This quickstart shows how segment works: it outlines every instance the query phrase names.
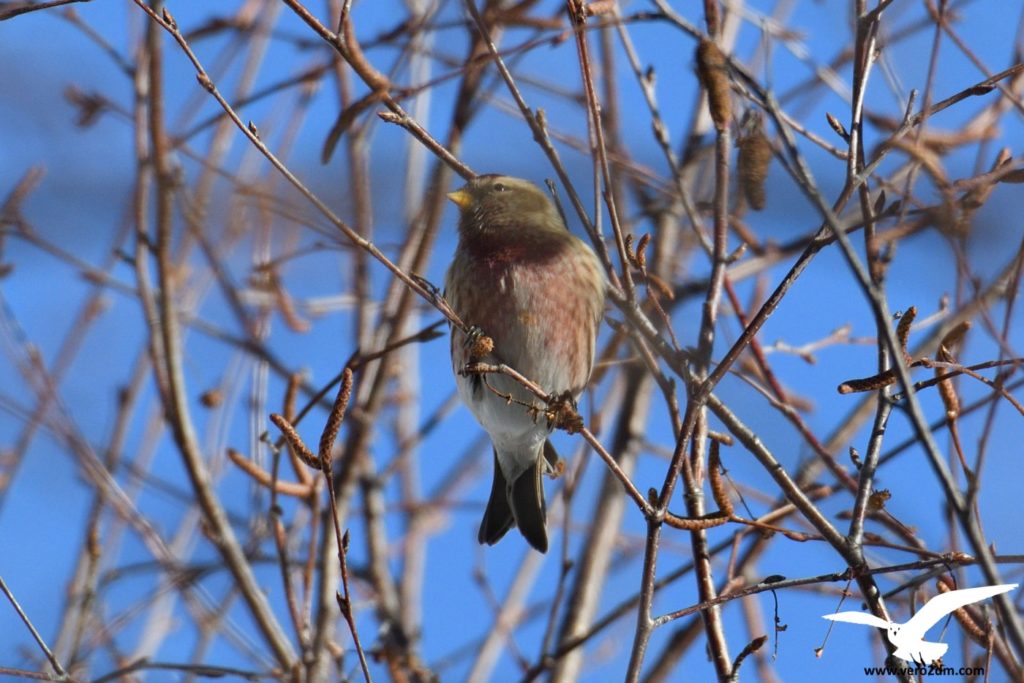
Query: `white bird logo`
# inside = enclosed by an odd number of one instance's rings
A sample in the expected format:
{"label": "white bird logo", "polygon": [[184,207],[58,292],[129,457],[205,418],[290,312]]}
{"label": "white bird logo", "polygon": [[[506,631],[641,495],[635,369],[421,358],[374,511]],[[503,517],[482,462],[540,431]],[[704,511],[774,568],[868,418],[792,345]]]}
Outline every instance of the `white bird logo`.
{"label": "white bird logo", "polygon": [[889,622],[868,613],[849,611],[823,615],[824,619],[872,626],[886,630],[889,642],[896,646],[895,656],[908,662],[921,663],[930,663],[940,659],[948,649],[948,644],[927,641],[923,640],[925,633],[935,624],[948,614],[959,608],[1015,589],[1019,584],[1003,584],[998,585],[956,590],[938,594],[925,603],[906,624]]}

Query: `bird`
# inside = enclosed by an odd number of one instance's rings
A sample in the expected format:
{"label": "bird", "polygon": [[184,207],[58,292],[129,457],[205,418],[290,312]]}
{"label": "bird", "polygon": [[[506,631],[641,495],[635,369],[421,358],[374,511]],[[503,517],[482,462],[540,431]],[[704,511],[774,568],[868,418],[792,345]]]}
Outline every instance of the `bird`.
{"label": "bird", "polygon": [[[463,187],[446,195],[459,208],[458,243],[445,279],[444,298],[468,328],[451,327],[451,359],[459,396],[492,440],[494,468],[492,487],[478,533],[479,544],[495,545],[514,525],[531,546],[543,554],[548,547],[542,474],[552,470],[559,458],[548,438],[552,430],[542,414],[528,406],[539,406],[538,399],[517,381],[503,374],[466,373],[469,362],[499,363],[507,365],[538,385],[547,395],[578,399],[590,379],[607,286],[601,265],[591,248],[571,233],[551,199],[535,185],[525,179],[491,173],[471,178]],[[485,336],[493,342],[493,348],[481,357],[473,357],[473,342]]]}
{"label": "bird", "polygon": [[959,608],[1015,589],[1019,584],[1002,584],[997,585],[955,590],[940,593],[929,600],[905,623],[890,622],[868,613],[849,611],[823,615],[824,619],[872,626],[886,630],[888,640],[897,648],[893,654],[904,661],[926,664],[940,660],[948,648],[947,644],[927,641],[923,640],[925,634],[930,628],[944,617]]}

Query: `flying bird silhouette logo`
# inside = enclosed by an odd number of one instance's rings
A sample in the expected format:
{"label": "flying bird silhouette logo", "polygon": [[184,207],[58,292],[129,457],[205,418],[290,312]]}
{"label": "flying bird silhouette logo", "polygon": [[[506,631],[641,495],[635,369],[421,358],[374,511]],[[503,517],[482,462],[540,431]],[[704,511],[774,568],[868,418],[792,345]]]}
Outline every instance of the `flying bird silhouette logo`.
{"label": "flying bird silhouette logo", "polygon": [[835,621],[867,625],[886,630],[889,642],[896,646],[895,656],[908,662],[921,663],[930,663],[940,659],[948,649],[948,644],[927,641],[923,639],[926,632],[947,615],[959,608],[1013,590],[1019,586],[1015,583],[956,590],[938,594],[932,598],[917,611],[910,620],[902,624],[887,621],[868,613],[849,611],[823,615],[823,618]]}

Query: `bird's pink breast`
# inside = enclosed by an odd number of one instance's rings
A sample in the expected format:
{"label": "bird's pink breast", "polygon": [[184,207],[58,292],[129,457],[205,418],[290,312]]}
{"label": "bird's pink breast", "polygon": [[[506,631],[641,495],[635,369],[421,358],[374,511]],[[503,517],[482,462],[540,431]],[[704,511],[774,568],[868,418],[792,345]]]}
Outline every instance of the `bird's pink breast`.
{"label": "bird's pink breast", "polygon": [[[458,314],[469,324],[478,326],[494,340],[496,357],[540,384],[545,391],[555,393],[571,390],[575,394],[581,392],[589,377],[602,296],[599,289],[602,285],[592,253],[580,244],[578,248],[571,242],[562,242],[555,247],[531,249],[529,245],[502,245],[483,253],[468,249],[459,254],[452,268],[464,270],[468,278],[449,278],[449,299]],[[457,367],[467,361],[461,347],[461,332],[453,335],[453,360]]]}

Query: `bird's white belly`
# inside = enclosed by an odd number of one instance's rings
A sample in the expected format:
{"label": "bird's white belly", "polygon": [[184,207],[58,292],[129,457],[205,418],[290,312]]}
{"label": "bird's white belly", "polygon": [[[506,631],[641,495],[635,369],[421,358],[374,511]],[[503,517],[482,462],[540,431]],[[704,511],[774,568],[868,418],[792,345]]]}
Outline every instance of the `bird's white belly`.
{"label": "bird's white belly", "polygon": [[493,389],[504,395],[510,394],[517,400],[510,402],[485,386],[474,393],[472,377],[458,376],[457,381],[458,391],[462,400],[470,409],[480,424],[491,437],[503,472],[508,480],[512,481],[535,461],[545,440],[551,431],[542,412],[532,411],[518,401],[526,402],[543,409],[541,402],[511,378],[497,374],[488,374],[483,378]]}

